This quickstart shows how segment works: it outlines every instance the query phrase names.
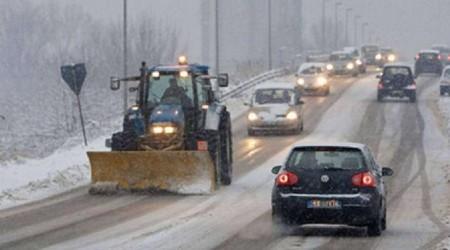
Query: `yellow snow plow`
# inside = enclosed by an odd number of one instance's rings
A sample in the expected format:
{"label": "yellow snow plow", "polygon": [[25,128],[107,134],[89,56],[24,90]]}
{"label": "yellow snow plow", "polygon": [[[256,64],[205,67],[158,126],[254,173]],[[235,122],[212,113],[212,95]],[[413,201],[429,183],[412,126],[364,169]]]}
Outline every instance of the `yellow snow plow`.
{"label": "yellow snow plow", "polygon": [[124,151],[122,152],[88,152],[88,155],[91,167],[91,176],[93,184],[91,188],[91,193],[106,193],[115,192],[119,190],[163,190],[177,193],[188,194],[197,194],[208,193],[214,191],[216,182],[215,167],[208,152],[203,151]]}
{"label": "yellow snow plow", "polygon": [[[178,65],[162,65],[149,68],[144,62],[140,70],[141,75],[120,79],[111,77],[111,89],[116,90],[120,88],[121,82],[139,82],[138,87],[132,87],[128,90],[137,92],[137,101],[125,114],[122,131],[113,134],[106,144],[111,148],[111,152],[87,152],[90,163],[92,183],[90,194],[108,194],[123,190],[135,191],[158,190],[187,194],[196,194],[209,193],[217,188],[217,184],[230,185],[232,181],[232,140],[230,115],[225,106],[219,102],[215,95],[217,88],[228,86],[228,75],[209,76],[207,66],[196,64],[187,64],[186,57],[180,57]],[[217,80],[214,87],[211,79]]]}

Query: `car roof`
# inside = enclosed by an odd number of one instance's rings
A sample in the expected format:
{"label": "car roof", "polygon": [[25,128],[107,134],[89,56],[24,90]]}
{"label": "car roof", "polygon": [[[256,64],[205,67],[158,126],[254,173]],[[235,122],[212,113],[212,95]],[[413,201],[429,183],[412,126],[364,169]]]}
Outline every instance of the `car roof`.
{"label": "car roof", "polygon": [[271,82],[267,82],[257,85],[255,88],[255,90],[264,89],[292,89],[296,88],[296,84],[295,83],[287,82],[283,82],[269,81]]}
{"label": "car roof", "polygon": [[294,148],[316,147],[336,147],[351,148],[358,149],[362,151],[363,151],[366,146],[365,145],[360,143],[344,142],[323,142],[317,143],[319,142],[314,142],[312,143],[300,143],[295,145]]}
{"label": "car roof", "polygon": [[425,49],[427,50],[421,50],[419,51],[420,55],[422,53],[434,53],[439,54],[439,51],[437,50]]}

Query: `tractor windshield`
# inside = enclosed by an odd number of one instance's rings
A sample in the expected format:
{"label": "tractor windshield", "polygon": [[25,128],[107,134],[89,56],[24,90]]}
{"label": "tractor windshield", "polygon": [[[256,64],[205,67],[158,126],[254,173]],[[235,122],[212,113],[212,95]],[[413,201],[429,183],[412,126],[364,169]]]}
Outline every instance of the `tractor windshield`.
{"label": "tractor windshield", "polygon": [[190,75],[186,77],[180,77],[179,74],[162,74],[157,78],[151,77],[150,80],[148,95],[147,100],[150,105],[167,104],[176,104],[181,105],[184,107],[193,107],[193,89],[192,78]]}

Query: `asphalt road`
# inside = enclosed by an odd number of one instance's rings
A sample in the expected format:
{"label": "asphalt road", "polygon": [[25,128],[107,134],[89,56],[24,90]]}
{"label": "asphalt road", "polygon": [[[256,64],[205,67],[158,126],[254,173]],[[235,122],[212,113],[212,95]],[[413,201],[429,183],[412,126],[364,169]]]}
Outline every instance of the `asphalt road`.
{"label": "asphalt road", "polygon": [[[248,137],[244,115],[233,120],[235,184],[209,196],[186,196],[162,194],[127,194],[111,197],[89,196],[85,187],[31,204],[0,211],[0,249],[39,249],[43,248],[100,249],[116,248],[121,249],[151,249],[176,248],[199,249],[216,247],[220,249],[283,249],[292,248],[347,249],[377,249],[388,248],[397,249],[430,248],[448,235],[449,229],[438,217],[432,207],[431,189],[425,166],[427,160],[423,140],[425,122],[419,109],[420,97],[436,79],[422,78],[418,80],[419,103],[414,104],[395,101],[380,104],[374,101],[376,97],[342,101],[349,91],[375,92],[376,79],[371,75],[364,78],[340,78],[333,81],[332,94],[327,97],[305,97],[305,131],[299,135],[279,135]],[[389,192],[388,219],[388,231],[380,238],[366,238],[364,230],[349,228],[298,228],[288,236],[277,235],[271,231],[270,208],[269,204],[271,184],[264,175],[254,177],[250,176],[275,155],[285,151],[294,143],[306,137],[314,136],[324,129],[330,134],[334,127],[320,125],[325,115],[342,106],[352,105],[358,110],[359,102],[364,102],[360,111],[355,113],[354,128],[348,130],[348,139],[368,144],[376,153],[378,161],[393,168],[397,172],[387,183]],[[254,181],[246,183],[248,177]],[[361,87],[355,85],[365,82]]]}

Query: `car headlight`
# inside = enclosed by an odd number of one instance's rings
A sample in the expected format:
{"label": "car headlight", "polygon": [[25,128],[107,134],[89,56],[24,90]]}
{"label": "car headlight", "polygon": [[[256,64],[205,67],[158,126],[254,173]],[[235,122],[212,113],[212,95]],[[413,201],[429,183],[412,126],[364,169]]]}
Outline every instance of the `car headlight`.
{"label": "car headlight", "polygon": [[346,66],[347,69],[350,70],[354,69],[354,64],[352,63],[348,63]]}
{"label": "car headlight", "polygon": [[382,55],[381,54],[377,54],[375,57],[376,60],[381,60],[382,59]]}
{"label": "car headlight", "polygon": [[299,85],[304,85],[305,84],[305,80],[303,78],[299,78],[298,77],[297,82]]}
{"label": "car headlight", "polygon": [[327,64],[326,67],[326,69],[330,71],[334,69],[334,66],[331,64]]}
{"label": "car headlight", "polygon": [[250,121],[254,121],[258,119],[257,113],[256,115],[254,112],[250,112],[248,115],[248,120]]}
{"label": "car headlight", "polygon": [[388,61],[392,62],[395,61],[396,58],[395,55],[391,54],[388,56]]}
{"label": "car headlight", "polygon": [[294,120],[298,119],[298,116],[296,112],[294,111],[290,111],[286,116],[287,119],[290,120]]}
{"label": "car headlight", "polygon": [[359,59],[358,59],[355,61],[357,65],[362,65],[362,61]]}
{"label": "car headlight", "polygon": [[327,79],[324,77],[318,77],[317,79],[317,83],[318,85],[323,86],[327,84]]}

